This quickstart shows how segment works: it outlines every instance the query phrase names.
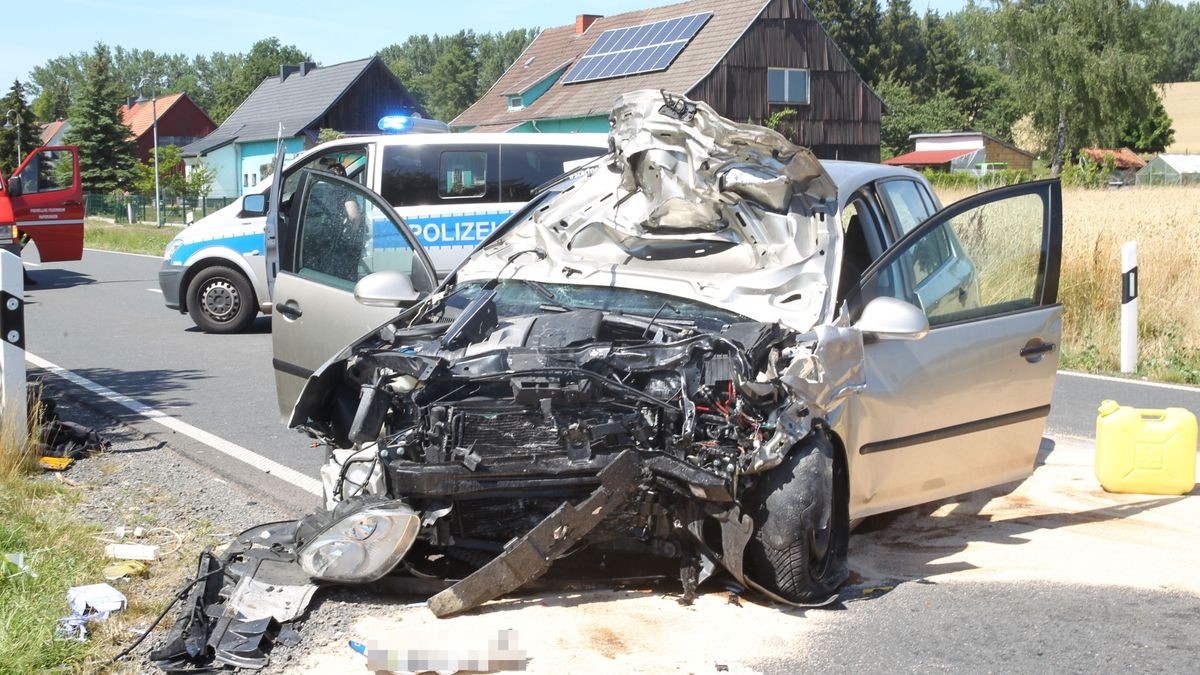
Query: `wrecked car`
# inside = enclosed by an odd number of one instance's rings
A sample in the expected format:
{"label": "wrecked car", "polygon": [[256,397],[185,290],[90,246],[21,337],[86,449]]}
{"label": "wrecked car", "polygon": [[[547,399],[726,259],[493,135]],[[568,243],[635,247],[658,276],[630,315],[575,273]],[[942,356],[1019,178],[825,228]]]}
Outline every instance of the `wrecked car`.
{"label": "wrecked car", "polygon": [[[582,548],[631,552],[677,561],[686,598],[703,579],[720,571],[767,598],[804,607],[828,603],[848,574],[847,543],[853,519],[1017,480],[1032,472],[1053,389],[1062,312],[1057,297],[1061,228],[1060,188],[1056,181],[1032,182],[986,192],[941,209],[923,177],[904,169],[846,162],[821,162],[774,131],[724,120],[705,104],[656,90],[621,96],[612,110],[609,154],[547,186],[438,286],[427,257],[399,217],[368,189],[327,173],[307,172],[278,212],[277,312],[273,332],[278,393],[286,421],[326,444],[329,459],[321,471],[328,511],[260,535],[316,582],[363,583],[394,574],[451,580],[428,601],[437,616],[453,615],[519,588]],[[338,210],[354,200],[359,222]],[[380,328],[370,322],[382,312],[394,315]]]}

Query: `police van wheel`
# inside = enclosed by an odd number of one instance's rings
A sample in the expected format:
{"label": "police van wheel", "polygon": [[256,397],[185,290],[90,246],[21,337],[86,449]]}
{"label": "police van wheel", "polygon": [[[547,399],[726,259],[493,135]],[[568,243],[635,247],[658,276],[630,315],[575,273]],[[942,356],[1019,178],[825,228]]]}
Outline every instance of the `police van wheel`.
{"label": "police van wheel", "polygon": [[198,327],[208,333],[234,333],[243,331],[251,324],[257,313],[255,297],[249,282],[239,271],[223,266],[213,266],[199,272],[188,286],[188,312]]}

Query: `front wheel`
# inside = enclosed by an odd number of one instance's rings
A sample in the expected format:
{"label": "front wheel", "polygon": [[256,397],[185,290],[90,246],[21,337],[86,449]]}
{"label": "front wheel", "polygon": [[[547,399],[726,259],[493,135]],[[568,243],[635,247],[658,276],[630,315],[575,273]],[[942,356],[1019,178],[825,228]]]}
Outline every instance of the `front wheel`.
{"label": "front wheel", "polygon": [[189,314],[198,327],[209,333],[234,333],[244,331],[258,314],[254,293],[248,280],[240,271],[224,266],[213,266],[200,271],[189,284],[187,293]]}
{"label": "front wheel", "polygon": [[829,599],[848,576],[847,555],[849,532],[847,473],[827,432],[818,428],[798,444],[779,466],[768,473],[743,501],[755,527],[745,552],[746,572],[750,579],[787,600],[803,604],[821,603]]}

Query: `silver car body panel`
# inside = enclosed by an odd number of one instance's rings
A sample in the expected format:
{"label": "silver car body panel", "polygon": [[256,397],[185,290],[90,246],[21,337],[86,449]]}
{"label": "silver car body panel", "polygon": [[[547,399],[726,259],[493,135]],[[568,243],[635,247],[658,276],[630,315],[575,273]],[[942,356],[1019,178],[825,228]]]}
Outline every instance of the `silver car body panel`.
{"label": "silver car body panel", "polygon": [[859,518],[1023,478],[1032,472],[1050,403],[1058,361],[1057,350],[1032,363],[1019,354],[1031,336],[1056,344],[1061,333],[1062,309],[1061,305],[935,328],[919,341],[884,340],[864,346],[864,387],[847,401],[847,411],[833,426],[846,445],[849,468],[852,517]]}

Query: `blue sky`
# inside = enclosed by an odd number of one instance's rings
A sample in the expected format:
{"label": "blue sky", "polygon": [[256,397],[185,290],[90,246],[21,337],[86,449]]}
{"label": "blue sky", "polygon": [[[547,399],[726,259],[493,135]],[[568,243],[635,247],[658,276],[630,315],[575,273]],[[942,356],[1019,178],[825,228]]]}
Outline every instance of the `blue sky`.
{"label": "blue sky", "polygon": [[[167,53],[206,54],[216,51],[244,52],[258,39],[273,35],[308,52],[320,63],[329,64],[360,58],[416,33],[451,33],[465,28],[486,32],[529,26],[546,27],[570,23],[581,13],[608,15],[665,4],[666,0],[583,0],[572,2],[545,0],[464,0],[423,2],[416,0],[368,1],[292,0],[287,2],[214,0],[183,2],[176,0],[44,0],[40,2],[4,2],[3,24],[23,29],[6,31],[0,42],[0,92],[6,91],[15,77],[25,81],[31,69],[56,56],[91,49],[96,42]],[[964,4],[963,0],[912,0],[915,10],[955,11]]]}

